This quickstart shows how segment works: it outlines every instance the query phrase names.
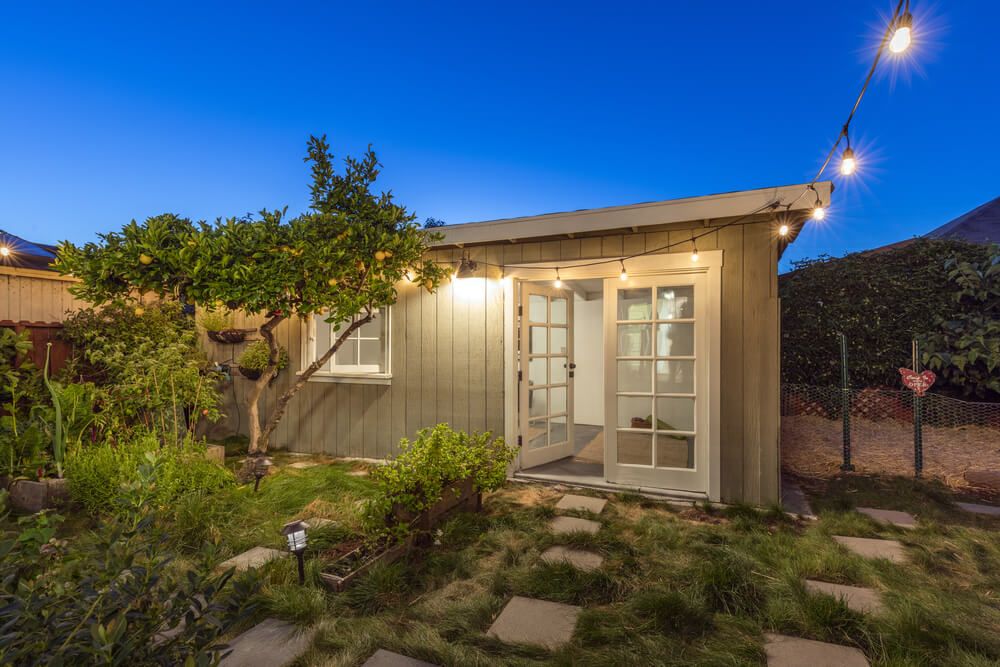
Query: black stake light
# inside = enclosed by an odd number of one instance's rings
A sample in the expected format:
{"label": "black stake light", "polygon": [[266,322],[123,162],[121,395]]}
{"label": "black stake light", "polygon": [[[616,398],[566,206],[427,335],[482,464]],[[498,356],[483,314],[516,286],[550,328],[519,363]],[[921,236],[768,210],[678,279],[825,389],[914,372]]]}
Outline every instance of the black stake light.
{"label": "black stake light", "polygon": [[305,581],[304,564],[304,553],[307,542],[306,532],[308,525],[302,521],[293,521],[284,525],[282,529],[282,534],[287,538],[289,551],[297,557],[299,581],[300,585],[304,585]]}

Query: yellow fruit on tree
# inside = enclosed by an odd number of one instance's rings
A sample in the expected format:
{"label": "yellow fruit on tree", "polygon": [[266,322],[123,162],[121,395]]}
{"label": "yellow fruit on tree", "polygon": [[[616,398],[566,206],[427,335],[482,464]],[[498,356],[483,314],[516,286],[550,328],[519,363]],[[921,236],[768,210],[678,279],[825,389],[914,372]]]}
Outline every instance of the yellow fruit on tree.
{"label": "yellow fruit on tree", "polygon": [[383,262],[386,258],[387,256],[385,251],[379,250],[374,253],[375,260],[379,262]]}
{"label": "yellow fruit on tree", "polygon": [[140,263],[144,265],[148,265],[153,262],[153,258],[145,253],[141,253],[139,257]]}

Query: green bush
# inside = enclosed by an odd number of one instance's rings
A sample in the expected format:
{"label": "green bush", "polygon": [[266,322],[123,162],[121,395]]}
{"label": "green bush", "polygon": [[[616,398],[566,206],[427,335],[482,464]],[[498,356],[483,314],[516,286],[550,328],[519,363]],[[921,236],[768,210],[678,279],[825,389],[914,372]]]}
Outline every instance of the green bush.
{"label": "green bush", "polygon": [[127,441],[114,444],[107,443],[78,447],[72,450],[67,460],[67,471],[71,498],[84,506],[89,513],[96,515],[104,514],[114,507],[113,502],[123,485],[134,483],[148,453],[157,453],[160,463],[155,492],[150,500],[158,507],[168,506],[185,494],[222,488],[236,483],[232,473],[205,458],[205,445],[189,439],[178,445],[162,445],[154,433],[144,432]]}
{"label": "green bush", "polygon": [[[967,310],[967,305],[956,301],[957,286],[949,278],[949,259],[959,262],[983,262],[991,252],[986,247],[962,242],[918,239],[906,246],[873,254],[858,253],[839,258],[824,257],[795,263],[793,272],[781,276],[779,283],[782,319],[782,382],[795,384],[840,385],[840,358],[838,332],[847,334],[851,384],[855,386],[900,386],[898,368],[911,366],[911,340],[938,330],[938,318],[952,319]],[[951,379],[945,378],[944,385],[951,384]]]}
{"label": "green bush", "polygon": [[207,310],[200,315],[199,319],[199,323],[206,332],[216,332],[225,330],[231,328],[231,319],[229,315],[221,311]]}
{"label": "green bush", "polygon": [[396,458],[372,471],[371,476],[378,486],[379,494],[368,506],[368,522],[371,529],[377,533],[385,529],[386,520],[397,506],[414,513],[422,512],[441,499],[444,488],[451,483],[471,478],[477,491],[489,491],[501,487],[506,479],[507,467],[516,455],[517,449],[507,446],[501,438],[491,439],[491,433],[478,433],[470,434],[452,429],[448,424],[439,424],[432,429],[419,430],[416,440],[403,439],[400,444],[401,452]]}
{"label": "green bush", "polygon": [[194,568],[180,568],[156,529],[159,518],[149,500],[155,496],[164,471],[163,462],[150,452],[139,467],[134,483],[122,488],[114,502],[122,511],[100,523],[93,532],[74,537],[72,542],[55,538],[60,516],[43,513],[20,519],[17,532],[0,536],[0,665],[187,665],[200,667],[216,664],[225,650],[220,638],[254,613],[253,598],[259,587],[254,578],[231,581],[233,570],[218,575],[212,572],[214,554],[205,551]]}
{"label": "green bush", "polygon": [[[249,370],[264,371],[268,366],[270,355],[270,350],[266,340],[258,340],[248,345],[241,354],[237,361],[238,366]],[[280,370],[287,366],[289,359],[287,351],[281,347],[279,354],[277,369]]]}

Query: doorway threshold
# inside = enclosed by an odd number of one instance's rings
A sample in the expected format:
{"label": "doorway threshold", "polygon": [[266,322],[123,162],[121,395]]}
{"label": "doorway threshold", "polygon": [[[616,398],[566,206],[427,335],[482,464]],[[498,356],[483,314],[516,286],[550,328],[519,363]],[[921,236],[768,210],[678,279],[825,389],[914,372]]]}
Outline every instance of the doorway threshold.
{"label": "doorway threshold", "polygon": [[607,481],[601,474],[588,474],[581,472],[562,470],[538,470],[554,465],[548,465],[515,472],[511,478],[515,482],[535,482],[549,484],[559,484],[576,487],[618,493],[631,492],[654,498],[686,504],[708,500],[708,494],[614,483]]}

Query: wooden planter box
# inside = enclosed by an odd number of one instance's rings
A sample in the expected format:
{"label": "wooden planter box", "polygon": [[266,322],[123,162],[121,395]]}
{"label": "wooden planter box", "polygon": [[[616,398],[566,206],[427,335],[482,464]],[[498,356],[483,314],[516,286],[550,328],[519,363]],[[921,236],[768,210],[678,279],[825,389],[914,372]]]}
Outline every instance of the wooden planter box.
{"label": "wooden planter box", "polygon": [[[324,584],[335,591],[339,592],[344,590],[377,563],[389,564],[408,554],[417,542],[417,537],[420,533],[431,531],[446,517],[457,511],[481,511],[481,493],[475,491],[472,480],[468,479],[444,487],[441,499],[422,513],[415,514],[399,506],[394,509],[391,521],[410,525],[411,531],[403,542],[366,556],[364,552],[368,547],[361,546],[349,552],[330,565],[330,569],[336,570],[344,573],[338,574],[323,572],[319,575]],[[352,561],[358,561],[358,565],[344,567]]]}
{"label": "wooden planter box", "polygon": [[24,479],[15,480],[11,482],[8,488],[11,505],[20,512],[33,513],[56,507],[68,499],[68,487],[66,479],[46,478],[39,481]]}

